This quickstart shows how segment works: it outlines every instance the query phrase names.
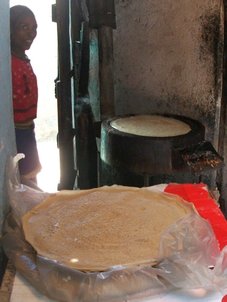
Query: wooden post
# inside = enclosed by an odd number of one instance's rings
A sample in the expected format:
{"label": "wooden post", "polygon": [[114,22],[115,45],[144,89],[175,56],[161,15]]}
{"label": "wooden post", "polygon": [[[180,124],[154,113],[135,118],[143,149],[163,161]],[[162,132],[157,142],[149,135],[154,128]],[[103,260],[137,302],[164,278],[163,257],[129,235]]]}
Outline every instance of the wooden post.
{"label": "wooden post", "polygon": [[114,94],[114,83],[113,60],[113,35],[112,28],[106,26],[102,26],[98,31],[99,47],[99,67],[100,89],[100,111],[101,120],[115,115]]}

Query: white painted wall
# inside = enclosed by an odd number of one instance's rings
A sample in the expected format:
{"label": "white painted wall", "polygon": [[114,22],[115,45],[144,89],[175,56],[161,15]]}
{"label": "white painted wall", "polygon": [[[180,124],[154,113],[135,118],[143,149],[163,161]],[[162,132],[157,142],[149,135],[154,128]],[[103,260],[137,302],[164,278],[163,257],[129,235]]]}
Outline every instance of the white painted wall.
{"label": "white painted wall", "polygon": [[[10,156],[15,154],[15,142],[13,122],[13,116],[11,96],[11,80],[10,57],[10,49],[9,18],[9,0],[1,0],[0,3],[0,69],[0,236],[3,219],[8,207],[7,203],[6,190],[6,181],[5,177],[6,167],[6,163],[9,157]],[[1,259],[1,253],[0,255],[0,261]]]}

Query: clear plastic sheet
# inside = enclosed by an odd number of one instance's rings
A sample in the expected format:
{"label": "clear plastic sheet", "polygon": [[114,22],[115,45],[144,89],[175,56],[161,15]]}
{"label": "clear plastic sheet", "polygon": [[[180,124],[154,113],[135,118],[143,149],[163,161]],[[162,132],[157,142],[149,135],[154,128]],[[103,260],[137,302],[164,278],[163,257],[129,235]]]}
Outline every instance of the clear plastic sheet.
{"label": "clear plastic sheet", "polygon": [[24,154],[20,153],[10,159],[8,163],[7,176],[8,193],[9,203],[14,214],[15,220],[16,218],[19,225],[21,222],[21,217],[28,211],[41,202],[50,195],[50,193],[42,192],[41,190],[35,189],[26,185],[21,184],[18,170],[18,161],[23,158],[24,158]]}
{"label": "clear plastic sheet", "polygon": [[25,241],[20,220],[22,215],[47,197],[48,193],[40,192],[19,184],[15,179],[15,164],[18,159],[14,159],[14,163],[11,167],[13,172],[9,188],[10,204],[12,209],[5,221],[3,232],[3,246],[6,254],[21,274],[37,289],[49,297],[57,301],[70,302],[91,302],[100,301],[100,302],[140,301],[148,297],[176,289],[183,289],[187,290],[203,288],[209,291],[219,291],[227,295],[227,246],[220,252],[218,244],[210,224],[196,214],[190,215],[178,221],[163,234],[160,246],[160,261],[154,266],[147,265],[132,267],[113,267],[109,270],[104,272],[84,272],[68,268],[51,259],[47,259],[38,255],[31,245]]}

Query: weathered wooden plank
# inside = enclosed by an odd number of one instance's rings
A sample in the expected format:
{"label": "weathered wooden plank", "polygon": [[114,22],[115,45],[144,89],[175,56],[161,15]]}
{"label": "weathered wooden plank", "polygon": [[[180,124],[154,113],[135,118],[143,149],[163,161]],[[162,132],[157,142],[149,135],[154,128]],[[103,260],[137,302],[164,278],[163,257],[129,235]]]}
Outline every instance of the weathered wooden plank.
{"label": "weathered wooden plank", "polygon": [[88,0],[87,3],[88,3],[89,19],[90,27],[94,28],[98,28],[101,26],[108,26],[114,28],[116,27],[115,14],[115,7],[114,0]]}
{"label": "weathered wooden plank", "polygon": [[100,88],[100,94],[101,120],[115,115],[114,94],[114,83],[113,60],[113,35],[112,28],[106,26],[102,26],[98,31],[99,45],[99,66]]}

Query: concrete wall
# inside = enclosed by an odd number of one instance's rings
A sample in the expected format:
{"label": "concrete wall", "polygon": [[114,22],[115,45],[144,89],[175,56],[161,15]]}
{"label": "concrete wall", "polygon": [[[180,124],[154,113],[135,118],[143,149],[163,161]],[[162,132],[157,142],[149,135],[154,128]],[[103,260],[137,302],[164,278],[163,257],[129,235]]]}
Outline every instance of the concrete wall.
{"label": "concrete wall", "polygon": [[220,102],[221,98],[223,43],[223,14],[222,1],[216,0],[115,0],[117,28],[114,33],[115,94],[117,114],[134,113],[164,113],[185,115],[199,120],[206,126],[207,138],[213,142],[216,147],[218,143],[218,136],[219,118],[221,107]]}
{"label": "concrete wall", "polygon": [[[1,0],[0,3],[0,70],[0,135],[0,237],[1,235],[1,230],[4,217],[8,209],[8,206],[6,192],[6,181],[5,179],[6,163],[10,155],[15,154],[15,141],[14,134],[13,119],[11,97],[11,82],[10,59],[10,46],[9,41],[10,37],[9,32],[9,0]],[[1,249],[0,245],[0,277],[1,275],[3,261]]]}

